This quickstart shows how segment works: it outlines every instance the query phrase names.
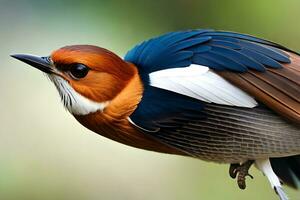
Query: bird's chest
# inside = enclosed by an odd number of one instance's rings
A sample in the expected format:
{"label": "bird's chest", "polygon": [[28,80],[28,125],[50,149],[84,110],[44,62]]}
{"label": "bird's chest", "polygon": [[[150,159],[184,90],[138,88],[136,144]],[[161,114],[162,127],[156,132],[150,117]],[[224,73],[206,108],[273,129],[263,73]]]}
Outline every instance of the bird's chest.
{"label": "bird's chest", "polygon": [[83,116],[74,116],[81,124],[90,130],[96,133],[108,138],[126,145],[142,149],[159,152],[164,153],[176,154],[181,155],[186,155],[184,153],[166,145],[155,139],[143,133],[135,128],[131,124],[126,118],[122,118],[116,119],[111,116],[107,115],[104,113],[99,112]]}

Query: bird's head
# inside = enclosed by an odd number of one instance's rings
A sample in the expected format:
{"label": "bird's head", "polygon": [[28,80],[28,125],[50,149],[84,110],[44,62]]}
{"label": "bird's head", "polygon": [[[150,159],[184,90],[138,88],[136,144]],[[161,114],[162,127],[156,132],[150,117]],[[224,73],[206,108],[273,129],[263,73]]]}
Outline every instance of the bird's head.
{"label": "bird's head", "polygon": [[71,113],[75,115],[84,115],[95,112],[99,110],[103,110],[110,102],[127,84],[136,72],[136,68],[123,60],[113,53],[105,49],[99,47],[88,45],[75,45],[73,46],[66,46],[55,51],[48,57],[39,57],[30,55],[18,54],[11,56],[26,63],[46,73],[50,79],[56,86],[64,104]]}

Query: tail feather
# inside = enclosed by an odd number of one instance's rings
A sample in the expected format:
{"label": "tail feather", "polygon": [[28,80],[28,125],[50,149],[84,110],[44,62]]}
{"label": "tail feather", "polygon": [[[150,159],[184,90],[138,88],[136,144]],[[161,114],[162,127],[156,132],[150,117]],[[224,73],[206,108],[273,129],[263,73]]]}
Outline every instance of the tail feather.
{"label": "tail feather", "polygon": [[296,189],[299,189],[300,187],[300,155],[296,155],[296,156],[285,157],[281,158],[272,158],[270,159],[273,170],[278,177],[279,177],[282,182]]}

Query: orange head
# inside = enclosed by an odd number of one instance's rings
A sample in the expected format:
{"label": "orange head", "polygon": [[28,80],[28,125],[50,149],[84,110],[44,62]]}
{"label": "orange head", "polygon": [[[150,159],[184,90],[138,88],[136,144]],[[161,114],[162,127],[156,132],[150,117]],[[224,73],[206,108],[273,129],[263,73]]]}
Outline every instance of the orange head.
{"label": "orange head", "polygon": [[39,57],[28,55],[18,54],[12,56],[47,73],[49,77],[55,84],[58,90],[63,102],[70,112],[76,115],[83,115],[103,109],[114,97],[122,91],[122,90],[136,73],[136,68],[132,65],[124,61],[119,57],[113,53],[105,49],[96,46],[86,45],[74,45],[72,46],[66,46],[55,51],[48,57]]}
{"label": "orange head", "polygon": [[75,45],[64,47],[55,51],[48,57],[39,57],[30,55],[18,54],[11,56],[26,63],[46,73],[50,79],[56,86],[65,106],[75,117],[81,124],[93,131],[114,140],[122,143],[140,148],[163,152],[183,154],[174,149],[164,145],[140,132],[132,123],[128,118],[136,108],[142,97],[144,88],[136,67],[132,64],[124,61],[116,55],[109,51],[99,47],[87,45]]}

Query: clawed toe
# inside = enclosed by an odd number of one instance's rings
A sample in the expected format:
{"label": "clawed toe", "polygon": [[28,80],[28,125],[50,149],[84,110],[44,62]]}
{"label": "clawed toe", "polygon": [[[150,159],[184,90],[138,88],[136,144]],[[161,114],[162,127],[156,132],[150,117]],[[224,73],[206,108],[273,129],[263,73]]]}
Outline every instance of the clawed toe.
{"label": "clawed toe", "polygon": [[240,166],[240,164],[231,164],[229,169],[229,173],[231,177],[231,178],[235,179],[237,175],[238,171],[238,169]]}
{"label": "clawed toe", "polygon": [[234,180],[237,176],[237,183],[240,189],[245,189],[246,187],[246,177],[248,176],[253,179],[253,176],[248,173],[249,169],[253,163],[255,161],[250,160],[246,162],[240,165],[241,164],[231,164],[230,166],[229,173],[230,175]]}

